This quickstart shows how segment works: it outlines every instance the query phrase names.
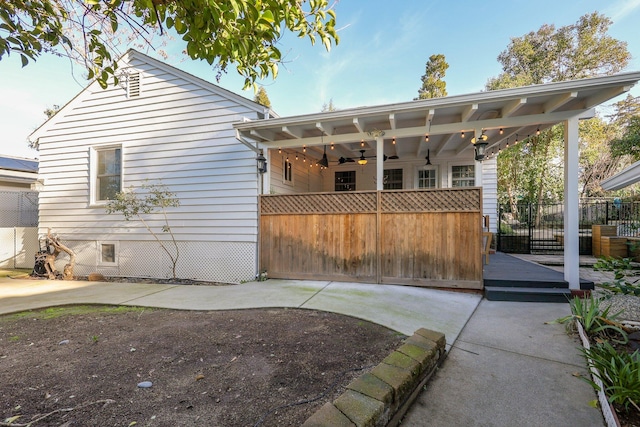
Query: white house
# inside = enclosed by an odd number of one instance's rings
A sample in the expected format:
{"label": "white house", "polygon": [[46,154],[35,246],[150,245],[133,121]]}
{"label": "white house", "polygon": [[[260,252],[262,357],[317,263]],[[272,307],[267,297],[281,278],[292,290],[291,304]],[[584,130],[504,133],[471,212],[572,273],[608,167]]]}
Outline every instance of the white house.
{"label": "white house", "polygon": [[[433,250],[407,268],[420,278],[431,280],[429,263],[443,251],[453,256],[472,241],[472,282],[481,281],[480,251],[475,249],[480,214],[489,215],[495,228],[497,181],[495,152],[559,122],[566,123],[568,171],[575,169],[576,214],[577,208],[577,120],[593,116],[593,107],[626,91],[640,79],[640,72],[592,79],[282,118],[256,103],[132,50],[122,57],[120,85],[103,90],[94,82],[30,136],[40,145],[40,179],[45,186],[40,195],[40,231],[50,227],[78,252],[77,275],[97,271],[107,275],[170,276],[170,265],[148,232],[139,224],[105,213],[104,204],[114,191],[159,180],[178,196],[181,206],[169,212],[169,221],[180,245],[179,277],[235,282],[253,279],[260,270],[270,269],[260,251],[288,252],[293,260],[305,258],[305,251],[317,252],[317,259],[299,264],[301,277],[335,277],[334,267],[348,273],[368,256],[329,255],[309,230],[297,230],[301,234],[307,233],[312,246],[270,246],[263,240],[274,238],[259,228],[272,194],[289,197],[289,212],[297,215],[308,214],[349,215],[361,196],[380,205],[380,193],[419,198],[408,204],[432,213],[449,212],[446,206],[426,207],[425,194],[446,200],[463,188],[480,189],[468,197],[481,199],[459,205],[478,218],[477,225],[449,239],[455,244],[445,251],[440,248],[420,249],[421,253]],[[403,259],[389,259],[378,253],[369,272],[360,277],[384,283],[412,283],[413,278],[389,278],[381,264],[405,263]],[[334,244],[352,248],[383,237],[383,212],[362,211],[374,215],[368,224],[376,230],[357,241]],[[448,284],[454,283],[456,267],[437,273]],[[567,201],[572,199],[573,173],[569,173]],[[267,168],[259,173],[256,159],[264,156]],[[337,195],[353,194],[352,199],[337,199]],[[158,228],[161,223],[157,217],[150,222]],[[577,258],[577,220],[574,225]],[[379,249],[389,242],[378,242]]]}
{"label": "white house", "polygon": [[[40,193],[40,233],[45,233],[49,227],[77,252],[76,274],[81,275],[96,271],[108,275],[164,277],[171,275],[170,264],[142,224],[105,213],[105,202],[117,190],[141,186],[147,179],[151,183],[161,182],[177,195],[182,206],[169,212],[169,222],[181,246],[177,274],[181,277],[236,282],[255,278],[256,264],[258,175],[254,152],[236,139],[232,123],[250,119],[259,119],[271,114],[265,107],[131,49],[120,61],[120,84],[104,90],[94,81],[29,137],[39,142],[40,158],[39,176],[44,188]],[[159,231],[160,217],[149,223]]]}

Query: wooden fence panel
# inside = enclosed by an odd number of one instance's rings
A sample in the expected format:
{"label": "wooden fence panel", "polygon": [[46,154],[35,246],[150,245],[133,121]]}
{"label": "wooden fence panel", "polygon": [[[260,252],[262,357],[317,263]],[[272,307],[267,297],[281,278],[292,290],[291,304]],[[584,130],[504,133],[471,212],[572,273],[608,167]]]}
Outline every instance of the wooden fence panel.
{"label": "wooden fence panel", "polygon": [[337,276],[345,280],[376,282],[376,214],[311,214],[309,215],[261,215],[261,268],[266,269],[269,277],[278,278],[336,280]]}
{"label": "wooden fence panel", "polygon": [[481,188],[461,189],[385,191],[381,192],[320,193],[261,197],[260,236],[260,270],[266,270],[269,277],[278,278],[331,280],[482,289]]}

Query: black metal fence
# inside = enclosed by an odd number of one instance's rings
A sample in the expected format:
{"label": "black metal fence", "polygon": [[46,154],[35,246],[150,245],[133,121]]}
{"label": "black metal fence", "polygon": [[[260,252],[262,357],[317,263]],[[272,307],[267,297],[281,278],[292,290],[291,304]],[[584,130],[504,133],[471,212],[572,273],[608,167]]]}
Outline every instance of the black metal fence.
{"label": "black metal fence", "polygon": [[[520,203],[515,206],[505,205],[499,207],[498,232],[496,238],[496,250],[508,253],[555,253],[562,252],[564,248],[564,203],[550,204]],[[616,225],[618,236],[640,236],[640,202],[624,202],[616,200],[599,202],[587,201],[579,203],[579,236],[580,254],[591,254],[591,225]]]}

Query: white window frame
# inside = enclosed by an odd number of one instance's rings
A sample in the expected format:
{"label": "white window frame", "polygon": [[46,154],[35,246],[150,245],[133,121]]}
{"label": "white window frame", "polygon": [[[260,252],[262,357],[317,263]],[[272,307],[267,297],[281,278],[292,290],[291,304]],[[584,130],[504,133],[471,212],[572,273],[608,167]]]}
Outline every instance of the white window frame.
{"label": "white window frame", "polygon": [[[117,267],[119,264],[119,241],[97,241],[97,250],[96,252],[97,256],[96,265],[100,267]],[[102,251],[103,245],[112,245],[114,248],[114,261],[112,262],[103,261]]]}
{"label": "white window frame", "polygon": [[89,185],[90,193],[90,206],[102,206],[106,204],[108,200],[98,200],[97,197],[98,191],[97,187],[98,171],[98,153],[101,151],[105,151],[117,149],[120,149],[121,160],[120,175],[120,190],[124,190],[124,148],[122,144],[113,144],[109,145],[95,146],[90,147],[90,181]]}
{"label": "white window frame", "polygon": [[[425,166],[417,167],[415,173],[414,189],[429,189],[440,188],[440,180],[438,167],[434,165]],[[420,180],[419,175],[420,171],[426,171],[424,170],[435,171],[435,187],[420,187]]]}
{"label": "white window frame", "polygon": [[[477,171],[475,162],[460,162],[458,163],[453,163],[449,165],[448,172],[448,182],[449,188],[467,188],[476,186],[475,182],[475,178],[477,174]],[[453,176],[453,168],[457,166],[469,166],[473,167],[474,173],[474,178],[466,178],[469,179],[473,179],[473,183],[471,186],[463,187],[454,187],[453,184],[454,179]]]}
{"label": "white window frame", "polygon": [[[283,156],[282,159],[283,159],[282,166],[282,180],[283,184],[291,186],[294,186],[295,168],[293,160],[292,162],[291,160],[287,161],[287,156]],[[290,165],[290,179],[287,179],[288,175],[287,174],[287,165]]]}

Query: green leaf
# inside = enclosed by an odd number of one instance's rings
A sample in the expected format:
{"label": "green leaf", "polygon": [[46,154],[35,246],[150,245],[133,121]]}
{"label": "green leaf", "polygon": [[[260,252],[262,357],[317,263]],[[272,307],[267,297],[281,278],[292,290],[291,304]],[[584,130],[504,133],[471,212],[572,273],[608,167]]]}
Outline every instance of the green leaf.
{"label": "green leaf", "polygon": [[25,55],[21,55],[21,56],[22,67],[26,67],[24,66],[28,65],[28,59]]}
{"label": "green leaf", "polygon": [[598,400],[596,399],[595,399],[588,402],[588,405],[593,408],[598,408],[599,404]]}

